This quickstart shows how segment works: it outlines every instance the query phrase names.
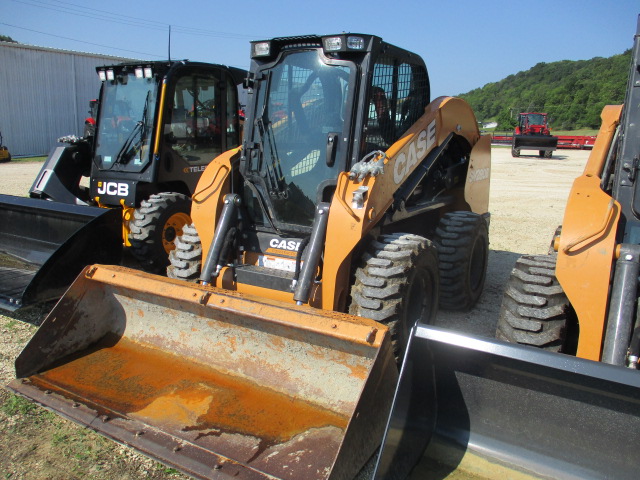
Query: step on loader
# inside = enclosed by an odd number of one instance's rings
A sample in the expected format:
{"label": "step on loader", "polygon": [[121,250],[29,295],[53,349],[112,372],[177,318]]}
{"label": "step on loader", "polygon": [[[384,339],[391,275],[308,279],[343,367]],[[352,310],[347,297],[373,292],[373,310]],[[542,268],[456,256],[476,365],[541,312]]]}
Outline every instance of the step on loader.
{"label": "step on loader", "polygon": [[431,322],[440,304],[449,308],[471,308],[482,292],[488,259],[488,195],[490,171],[490,138],[481,136],[473,112],[463,100],[443,96],[430,102],[427,71],[420,57],[371,35],[344,34],[282,38],[253,42],[251,70],[245,83],[249,91],[243,146],[221,154],[206,168],[193,194],[192,225],[178,238],[167,278],[115,266],[87,266],[49,315],[16,362],[18,379],[10,387],[43,405],[200,478],[352,478],[380,445],[405,349],[413,326]]}
{"label": "step on loader", "polygon": [[517,261],[505,292],[496,334],[497,338],[621,366],[637,369],[640,352],[640,323],[638,313],[638,273],[640,269],[640,210],[636,191],[640,188],[637,173],[640,144],[638,140],[640,92],[637,86],[640,82],[640,22],[635,36],[626,96],[624,105],[605,106],[601,114],[602,124],[583,174],[574,181],[567,203],[562,226],[556,232],[549,255],[525,256]]}
{"label": "step on loader", "polygon": [[[48,277],[37,273],[40,268],[47,269],[56,261],[66,256],[49,247],[50,225],[59,221],[68,241],[57,233],[55,242],[63,249],[77,252],[81,245],[72,243],[73,236],[93,236],[96,241],[83,255],[84,263],[54,265],[55,270],[69,270],[68,279],[74,278],[84,266],[93,263],[117,263],[119,257],[110,257],[105,253],[112,251],[111,245],[117,240],[127,248],[145,270],[158,273],[165,272],[169,253],[184,224],[190,224],[190,197],[204,168],[216,155],[239,145],[241,132],[238,116],[238,86],[246,73],[233,67],[184,61],[123,64],[96,68],[102,84],[98,102],[92,102],[95,119],[85,138],[63,137],[64,146],[55,147],[28,192],[32,200],[20,201],[20,212],[28,212],[23,220],[19,220],[12,199],[0,198],[0,222],[6,226],[10,221],[31,221],[31,226],[11,226],[20,235],[4,237],[0,249],[4,261],[0,262],[0,274],[6,287],[0,290],[0,308],[13,309],[33,303],[55,299],[57,290],[44,283]],[[119,230],[110,229],[115,238],[79,231],[93,228],[92,224],[77,223],[92,208],[94,212],[87,219],[96,218],[103,214],[110,219],[114,218],[107,210],[116,210],[120,213]],[[24,254],[24,235],[28,244],[36,250]],[[15,270],[14,263],[22,263],[28,267]],[[45,208],[41,207],[44,199],[51,204]]]}

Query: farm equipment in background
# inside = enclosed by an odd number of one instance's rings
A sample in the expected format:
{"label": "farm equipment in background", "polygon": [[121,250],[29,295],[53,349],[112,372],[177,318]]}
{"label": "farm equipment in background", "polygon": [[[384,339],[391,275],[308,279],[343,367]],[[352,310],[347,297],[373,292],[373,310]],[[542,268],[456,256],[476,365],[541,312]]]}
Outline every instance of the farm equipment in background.
{"label": "farm equipment in background", "polygon": [[94,99],[89,102],[89,117],[85,118],[83,133],[83,138],[87,139],[95,136],[96,118],[97,120],[99,100]]}
{"label": "farm equipment in background", "polygon": [[[120,217],[118,230],[110,229],[138,261],[143,269],[154,272],[164,272],[168,263],[168,255],[184,224],[190,224],[190,200],[202,171],[213,158],[240,143],[240,124],[237,117],[238,99],[237,87],[245,77],[245,71],[225,66],[184,61],[125,64],[96,68],[102,83],[99,102],[92,105],[97,111],[94,134],[86,138],[66,137],[59,140],[68,145],[56,147],[45,162],[29,192],[31,199],[20,201],[19,206],[10,198],[0,197],[0,223],[12,226],[3,231],[0,261],[0,308],[12,310],[33,303],[57,298],[64,290],[49,287],[38,273],[40,269],[65,270],[66,265],[51,265],[69,256],[56,250],[77,251],[73,238],[84,238],[92,234],[76,230],[93,228],[90,220],[103,214],[113,220],[110,210],[117,210]],[[88,263],[77,265],[69,273],[72,279],[85,265],[98,262],[113,263],[117,259],[101,251],[111,252],[114,239],[95,237],[96,242],[83,257]],[[51,225],[61,225],[51,242]],[[31,221],[28,225],[18,217],[18,211]],[[69,235],[68,242],[59,236],[62,230]],[[88,219],[85,227],[77,221],[82,218]],[[91,260],[90,251],[95,252],[95,260]],[[25,244],[34,250],[25,251]]]}
{"label": "farm equipment in background", "polygon": [[548,158],[552,158],[552,152],[557,149],[558,141],[558,137],[552,136],[548,126],[546,113],[520,113],[518,116],[518,124],[515,129],[513,137],[512,152],[512,157],[519,157],[522,150],[537,150],[540,157]]}
{"label": "farm equipment in background", "polygon": [[[595,142],[596,136],[586,135],[558,135],[557,149],[591,150]],[[492,133],[492,145],[512,145],[513,141],[513,134],[500,134]]]}
{"label": "farm equipment in background", "polygon": [[464,101],[447,96],[430,101],[426,67],[419,57],[367,34],[278,38],[253,44],[244,146],[221,154],[207,167],[193,196],[192,225],[179,239],[170,272],[181,279],[165,278],[116,266],[87,266],[56,306],[17,361],[18,380],[11,388],[58,412],[195,476],[236,476],[240,478],[352,478],[380,445],[398,374],[395,360],[403,357],[413,324],[432,322],[439,303],[448,308],[470,308],[482,293],[488,258],[488,194],[490,171],[489,137],[480,136],[473,112]]}
{"label": "farm equipment in background", "polygon": [[527,256],[518,260],[507,286],[498,323],[497,338],[575,355],[580,357],[636,369],[640,352],[640,326],[638,304],[638,273],[640,269],[640,213],[637,173],[639,156],[640,92],[637,86],[640,82],[640,22],[635,38],[626,96],[624,105],[606,106],[601,113],[602,124],[583,174],[574,181],[566,206],[563,223],[553,240],[553,253],[545,256]]}
{"label": "farm equipment in background", "polygon": [[1,132],[0,133],[0,163],[4,162],[8,162],[11,161],[11,155],[8,149],[3,143],[3,138]]}

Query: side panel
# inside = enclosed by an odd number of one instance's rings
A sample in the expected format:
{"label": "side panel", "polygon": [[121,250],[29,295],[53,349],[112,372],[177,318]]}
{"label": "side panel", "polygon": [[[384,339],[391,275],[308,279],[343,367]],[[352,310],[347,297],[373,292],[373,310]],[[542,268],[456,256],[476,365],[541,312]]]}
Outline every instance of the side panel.
{"label": "side panel", "polygon": [[491,164],[491,137],[488,135],[482,137],[473,147],[470,157],[470,162],[467,174],[467,180],[465,186],[465,199],[473,212],[480,214],[488,213],[489,207]]}
{"label": "side panel", "polygon": [[602,190],[600,186],[602,170],[617,126],[620,118],[621,106],[606,106],[602,114],[602,125],[592,152],[583,174],[575,180],[569,195],[563,221],[557,260],[556,275],[577,314],[580,328],[580,333],[577,356],[594,360],[600,359],[609,294],[610,275],[614,259],[616,235],[621,209],[619,204]]}

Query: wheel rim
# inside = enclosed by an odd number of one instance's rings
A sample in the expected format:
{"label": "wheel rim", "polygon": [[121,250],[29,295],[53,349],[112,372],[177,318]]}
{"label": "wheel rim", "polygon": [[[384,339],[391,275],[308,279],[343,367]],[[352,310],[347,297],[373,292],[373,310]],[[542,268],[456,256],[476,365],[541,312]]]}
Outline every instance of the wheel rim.
{"label": "wheel rim", "polygon": [[164,250],[167,254],[175,248],[175,239],[182,234],[182,230],[185,224],[191,223],[191,219],[189,215],[180,211],[179,213],[174,214],[165,222],[162,233],[162,242]]}

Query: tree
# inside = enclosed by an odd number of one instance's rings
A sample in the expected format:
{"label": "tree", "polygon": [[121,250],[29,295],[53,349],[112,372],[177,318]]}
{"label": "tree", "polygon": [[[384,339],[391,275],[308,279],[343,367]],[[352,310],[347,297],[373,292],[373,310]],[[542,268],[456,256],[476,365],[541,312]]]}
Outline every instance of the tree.
{"label": "tree", "polygon": [[10,37],[11,36],[0,35],[0,41],[2,41],[12,43],[19,43]]}
{"label": "tree", "polygon": [[607,58],[595,57],[589,60],[572,61],[568,60],[549,63],[539,63],[530,69],[509,76],[500,81],[487,84],[459,96],[470,104],[478,120],[482,122],[497,121],[500,129],[508,130],[515,126],[515,119],[509,117],[508,106],[522,111],[539,111],[549,113],[555,129],[597,128],[600,122],[599,116],[603,105],[624,103],[631,51],[627,49],[624,53]]}
{"label": "tree", "polygon": [[516,127],[516,122],[515,118],[511,114],[511,109],[505,107],[499,114],[496,119],[498,124],[495,130],[512,130]]}

